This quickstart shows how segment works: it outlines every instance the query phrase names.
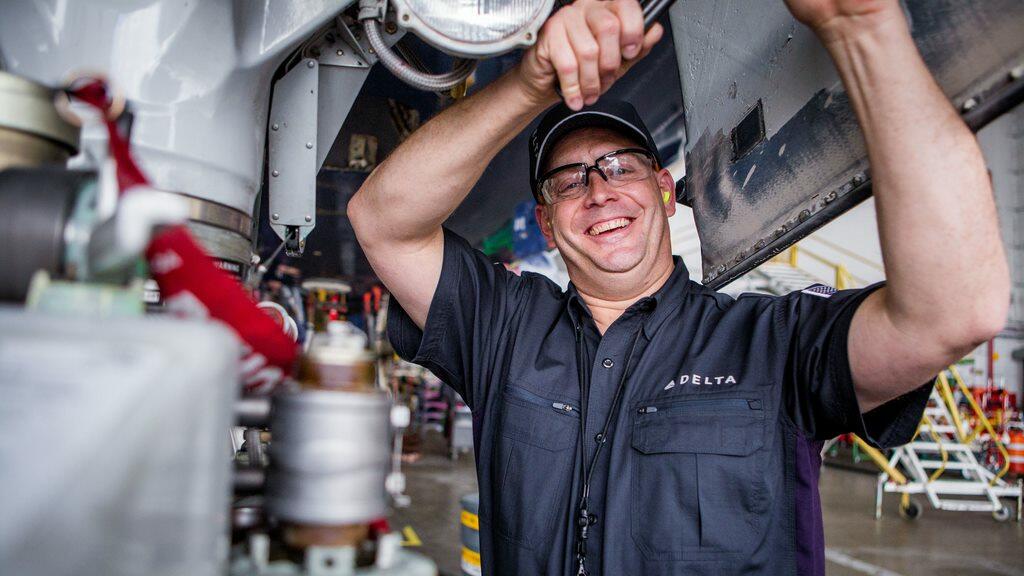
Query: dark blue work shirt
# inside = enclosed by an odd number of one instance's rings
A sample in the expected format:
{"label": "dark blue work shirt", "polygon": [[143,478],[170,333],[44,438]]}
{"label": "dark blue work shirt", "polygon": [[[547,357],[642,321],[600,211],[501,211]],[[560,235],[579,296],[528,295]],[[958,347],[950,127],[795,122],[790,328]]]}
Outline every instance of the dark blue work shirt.
{"label": "dark blue work shirt", "polygon": [[[591,478],[587,508],[592,518],[584,548],[590,575],[824,574],[824,544],[817,484],[821,441],[851,431],[879,447],[909,442],[919,422],[930,388],[929,384],[861,416],[847,358],[847,333],[856,308],[875,287],[849,291],[806,290],[779,297],[747,294],[734,299],[692,282],[680,258],[666,284],[654,295],[637,301],[600,336],[585,305],[571,286],[567,292],[540,274],[514,275],[446,230],[442,273],[422,332],[397,305],[388,324],[392,343],[402,357],[426,367],[461,394],[473,412],[480,499],[480,539],[484,575],[568,575],[576,573],[577,516],[583,482],[583,461],[590,463],[607,420],[605,442]],[[613,400],[622,381],[621,399]]]}

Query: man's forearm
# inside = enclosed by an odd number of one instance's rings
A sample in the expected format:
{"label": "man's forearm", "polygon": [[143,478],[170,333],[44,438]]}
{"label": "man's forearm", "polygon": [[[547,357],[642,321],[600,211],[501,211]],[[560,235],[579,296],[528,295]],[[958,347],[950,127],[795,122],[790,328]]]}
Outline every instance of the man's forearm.
{"label": "man's forearm", "polygon": [[482,91],[455,104],[438,115],[415,132],[372,173],[349,205],[349,215],[363,243],[379,240],[389,242],[415,242],[433,235],[467,195],[493,157],[545,107],[553,102],[540,102],[520,86],[513,70]]}
{"label": "man's forearm", "polygon": [[925,326],[940,339],[949,336],[952,349],[970,345],[965,340],[985,339],[1005,319],[1008,297],[1008,271],[1001,244],[991,185],[978,144],[933,79],[914,45],[902,14],[889,14],[887,18],[864,30],[848,34],[818,31],[837,65],[866,139],[888,285],[884,305],[895,325],[912,333]]}

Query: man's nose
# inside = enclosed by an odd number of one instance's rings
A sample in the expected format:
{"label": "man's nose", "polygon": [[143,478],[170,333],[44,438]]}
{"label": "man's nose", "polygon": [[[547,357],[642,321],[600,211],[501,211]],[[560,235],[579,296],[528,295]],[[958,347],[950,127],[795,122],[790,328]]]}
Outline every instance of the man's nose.
{"label": "man's nose", "polygon": [[593,172],[589,174],[587,192],[585,199],[585,204],[587,207],[594,206],[600,206],[618,197],[618,190],[612,187],[603,175],[596,167],[591,167]]}

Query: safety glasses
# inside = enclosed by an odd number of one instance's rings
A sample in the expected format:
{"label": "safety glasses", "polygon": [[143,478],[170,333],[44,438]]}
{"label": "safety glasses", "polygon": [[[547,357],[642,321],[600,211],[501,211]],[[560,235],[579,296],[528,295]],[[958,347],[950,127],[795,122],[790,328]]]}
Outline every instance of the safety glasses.
{"label": "safety glasses", "polygon": [[655,171],[655,159],[649,151],[638,148],[627,148],[610,152],[596,159],[592,165],[584,163],[576,163],[560,166],[544,174],[539,181],[539,190],[546,204],[551,205],[583,196],[589,189],[589,172],[594,169],[611,187],[618,187],[647,178]]}

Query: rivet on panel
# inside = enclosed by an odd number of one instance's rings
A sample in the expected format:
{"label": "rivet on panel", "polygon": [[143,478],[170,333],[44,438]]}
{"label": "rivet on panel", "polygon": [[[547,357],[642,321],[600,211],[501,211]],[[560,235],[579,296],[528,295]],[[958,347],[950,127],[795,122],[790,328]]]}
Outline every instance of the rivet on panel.
{"label": "rivet on panel", "polygon": [[273,215],[272,213],[272,219],[275,220],[279,220],[280,217],[278,213],[274,213]]}
{"label": "rivet on panel", "polygon": [[276,123],[272,125],[272,130],[275,131],[279,130],[279,125]]}
{"label": "rivet on panel", "polygon": [[312,149],[313,147],[313,143],[311,142],[307,142],[305,146],[306,146],[307,149]]}
{"label": "rivet on panel", "polygon": [[271,174],[272,174],[273,177],[278,177],[280,173],[278,170],[273,170]]}
{"label": "rivet on panel", "polygon": [[310,215],[306,215],[304,219],[305,219],[306,222],[310,222],[312,221],[312,217]]}
{"label": "rivet on panel", "polygon": [[307,67],[310,68],[314,68],[315,66],[315,62],[311,59],[307,61]]}

